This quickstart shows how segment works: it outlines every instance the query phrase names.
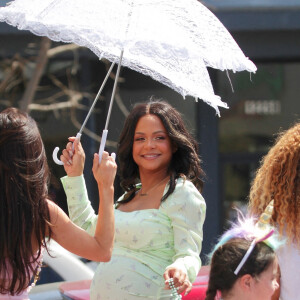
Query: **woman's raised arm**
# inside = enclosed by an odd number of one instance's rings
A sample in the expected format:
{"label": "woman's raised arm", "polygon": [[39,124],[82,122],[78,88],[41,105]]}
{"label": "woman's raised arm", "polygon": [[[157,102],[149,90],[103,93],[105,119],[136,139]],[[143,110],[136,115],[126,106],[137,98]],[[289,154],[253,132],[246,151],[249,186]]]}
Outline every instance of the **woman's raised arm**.
{"label": "woman's raised arm", "polygon": [[[101,163],[99,163],[99,158],[98,154],[94,154],[93,169],[93,173],[98,185],[99,195],[99,208],[98,213],[99,217],[96,224],[94,236],[90,235],[73,223],[63,211],[56,205],[49,200],[50,215],[53,233],[53,238],[66,249],[78,255],[92,260],[101,261],[109,261],[113,247],[114,233],[114,182],[117,166],[114,159],[104,151]],[[75,140],[74,145],[75,152],[72,158],[72,164],[66,164],[67,161],[71,159],[66,156],[68,150],[64,149],[64,153],[61,157],[65,164],[65,168],[68,175],[78,176],[83,169],[84,163],[84,152],[79,142]]]}

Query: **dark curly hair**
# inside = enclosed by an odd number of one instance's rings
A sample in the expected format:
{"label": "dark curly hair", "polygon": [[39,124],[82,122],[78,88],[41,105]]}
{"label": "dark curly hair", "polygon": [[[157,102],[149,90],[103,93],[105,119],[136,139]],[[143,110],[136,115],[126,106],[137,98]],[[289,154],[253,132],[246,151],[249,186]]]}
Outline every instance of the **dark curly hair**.
{"label": "dark curly hair", "polygon": [[129,202],[134,196],[136,189],[136,184],[139,179],[139,170],[137,165],[133,159],[132,153],[135,129],[137,124],[141,117],[150,114],[157,116],[162,122],[168,134],[173,145],[178,149],[173,155],[168,171],[170,175],[170,184],[167,192],[162,199],[163,202],[174,190],[176,185],[176,178],[183,177],[189,179],[200,191],[202,190],[204,173],[200,165],[201,161],[198,155],[198,145],[196,141],[187,129],[179,112],[165,101],[153,100],[148,101],[150,102],[137,104],[132,110],[125,121],[125,124],[121,133],[118,148],[118,156],[120,163],[121,185],[127,193],[124,198],[123,203]]}
{"label": "dark curly hair", "polygon": [[213,254],[210,265],[211,266],[210,270],[208,287],[206,292],[206,296],[205,300],[214,300],[217,293],[219,290],[224,297],[232,288],[237,279],[246,274],[248,274],[257,279],[261,273],[266,270],[275,261],[275,253],[273,249],[263,242],[257,243],[249,257],[237,275],[233,273],[243,258],[249,248],[252,241],[241,238],[232,238],[224,244],[219,247]]}
{"label": "dark curly hair", "polygon": [[[0,294],[17,294],[21,292],[29,285],[30,275],[35,275],[36,271],[33,266],[41,254],[41,250],[42,246],[46,247],[46,236],[51,237],[50,218],[47,202],[48,194],[49,173],[44,146],[38,129],[36,123],[31,117],[15,108],[8,108],[0,113],[0,272],[1,276],[0,285]],[[37,241],[38,250],[37,254],[31,241]],[[7,275],[11,278],[10,282],[3,280]]]}

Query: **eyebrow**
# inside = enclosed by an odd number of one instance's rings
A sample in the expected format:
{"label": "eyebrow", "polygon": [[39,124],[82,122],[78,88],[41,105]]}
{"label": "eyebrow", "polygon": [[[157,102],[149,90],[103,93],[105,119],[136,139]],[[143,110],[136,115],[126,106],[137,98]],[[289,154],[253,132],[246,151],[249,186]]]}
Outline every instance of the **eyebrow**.
{"label": "eyebrow", "polygon": [[[167,134],[166,131],[160,130],[158,131],[156,131],[151,134],[163,133]],[[135,134],[146,134],[143,132],[135,132]]]}

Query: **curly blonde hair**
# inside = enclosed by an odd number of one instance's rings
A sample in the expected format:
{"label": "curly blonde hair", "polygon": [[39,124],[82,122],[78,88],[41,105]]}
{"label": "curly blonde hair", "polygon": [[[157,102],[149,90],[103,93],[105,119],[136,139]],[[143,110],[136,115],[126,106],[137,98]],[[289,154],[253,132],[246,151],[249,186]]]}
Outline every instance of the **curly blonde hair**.
{"label": "curly blonde hair", "polygon": [[277,227],[281,235],[285,234],[287,238],[288,243],[295,243],[300,250],[300,123],[296,123],[293,127],[279,135],[274,145],[263,159],[250,189],[249,209],[250,213],[257,216],[261,214],[272,199],[274,199],[274,208],[271,223]]}

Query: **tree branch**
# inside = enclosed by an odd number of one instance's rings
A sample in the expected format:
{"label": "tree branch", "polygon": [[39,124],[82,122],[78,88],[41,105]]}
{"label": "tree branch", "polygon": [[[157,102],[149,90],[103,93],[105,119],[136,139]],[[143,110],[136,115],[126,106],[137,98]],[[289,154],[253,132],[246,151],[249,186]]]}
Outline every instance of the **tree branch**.
{"label": "tree branch", "polygon": [[41,43],[41,45],[38,56],[35,70],[33,75],[27,86],[24,94],[21,100],[20,101],[20,109],[24,111],[28,112],[29,108],[29,104],[32,102],[38,85],[42,76],[43,72],[48,60],[47,56],[47,52],[51,45],[51,41],[47,38],[43,36]]}
{"label": "tree branch", "polygon": [[73,51],[82,48],[82,47],[75,44],[67,44],[65,45],[58,46],[54,48],[52,48],[47,50],[47,55],[48,59],[49,59],[55,56],[65,52],[68,51]]}

